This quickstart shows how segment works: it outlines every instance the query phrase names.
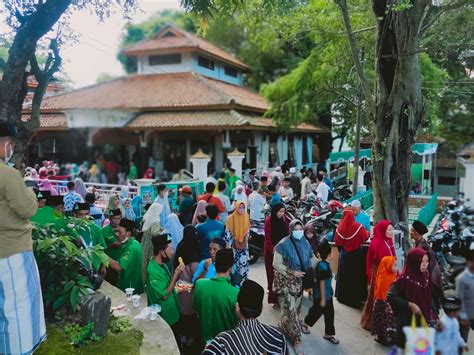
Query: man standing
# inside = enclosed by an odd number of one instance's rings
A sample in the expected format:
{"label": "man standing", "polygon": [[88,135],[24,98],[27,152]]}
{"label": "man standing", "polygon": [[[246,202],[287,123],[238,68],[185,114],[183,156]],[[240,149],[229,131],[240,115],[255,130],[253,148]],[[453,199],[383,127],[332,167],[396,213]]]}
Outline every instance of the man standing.
{"label": "man standing", "polygon": [[193,276],[192,281],[193,283],[202,278],[210,279],[216,277],[215,261],[216,255],[219,250],[227,248],[224,239],[220,238],[215,238],[209,243],[209,248],[210,258],[204,259],[199,263],[197,268]]}
{"label": "man standing", "polygon": [[301,198],[303,198],[305,197],[312,192],[311,183],[311,172],[306,172],[306,173],[302,181],[301,182]]}
{"label": "man standing", "polygon": [[255,176],[255,170],[250,170],[249,173],[249,178],[246,183],[246,186],[250,189],[252,190],[253,189],[253,185],[256,181],[258,184],[258,181]]}
{"label": "man standing", "polygon": [[414,241],[414,247],[422,248],[426,251],[429,257],[429,261],[428,270],[430,277],[434,305],[439,309],[441,305],[441,300],[444,295],[442,284],[441,273],[435,254],[428,243],[424,238],[423,235],[427,233],[428,229],[425,224],[417,220],[412,223],[412,227],[410,232],[410,236]]}
{"label": "man standing", "polygon": [[264,289],[257,283],[251,280],[246,280],[242,285],[238,294],[236,308],[237,313],[240,319],[236,329],[223,332],[216,336],[211,343],[209,343],[202,354],[206,355],[217,354],[245,354],[249,355],[270,354],[287,354],[288,350],[285,338],[281,330],[276,327],[262,324],[258,320],[263,308]]}
{"label": "man standing", "polygon": [[209,245],[212,239],[217,237],[223,239],[224,235],[225,229],[223,224],[216,220],[218,216],[219,212],[217,207],[213,204],[206,205],[206,212],[208,219],[203,223],[197,225],[196,230],[198,235],[198,239],[200,254],[201,259],[205,259],[210,258]]}
{"label": "man standing", "polygon": [[63,199],[64,203],[64,211],[67,216],[72,216],[72,214],[73,208],[76,203],[82,203],[83,201],[82,196],[75,192],[75,185],[74,181],[69,181],[67,184],[68,192],[64,195]]}
{"label": "man standing", "polygon": [[317,186],[316,191],[317,196],[322,202],[322,203],[326,204],[328,200],[330,190],[328,186],[323,180],[324,179],[322,175],[318,174],[316,177]]}
{"label": "man standing", "polygon": [[180,220],[183,226],[188,225],[186,224],[191,224],[193,213],[193,207],[196,201],[192,198],[192,190],[190,186],[186,185],[180,189],[181,193],[181,200],[179,206],[178,211],[180,215]]}
{"label": "man standing", "polygon": [[154,203],[157,203],[162,205],[163,207],[162,211],[160,215],[160,222],[161,226],[165,225],[168,217],[171,213],[171,210],[168,198],[169,192],[169,191],[165,184],[161,184],[157,185],[158,195],[154,201]]}
{"label": "man standing", "polygon": [[248,201],[249,199],[250,220],[260,221],[264,220],[265,216],[263,212],[264,207],[266,202],[266,200],[259,192],[259,184],[260,183],[256,182],[253,184],[253,191],[250,195]]}
{"label": "man standing", "polygon": [[353,200],[351,203],[351,207],[354,213],[356,222],[362,224],[363,227],[369,232],[370,232],[370,218],[365,211],[362,210],[362,206],[360,201],[358,200]]}
{"label": "man standing", "polygon": [[221,200],[216,196],[214,196],[215,186],[212,182],[208,182],[205,187],[206,191],[203,195],[198,196],[198,201],[205,201],[209,204],[214,204],[218,209],[218,213],[222,213],[226,211],[223,204]]}
{"label": "man standing", "polygon": [[296,169],[295,167],[291,167],[289,171],[289,176],[290,182],[289,184],[292,189],[295,196],[298,200],[301,196],[301,181],[299,177],[297,176],[296,175]]}
{"label": "man standing", "polygon": [[144,290],[142,278],[142,247],[135,239],[132,234],[135,229],[135,222],[124,218],[122,218],[118,227],[118,232],[117,239],[122,245],[121,256],[119,260],[117,261],[109,257],[109,267],[112,268],[119,273],[117,287],[125,292],[125,289],[130,287],[135,289],[135,294],[141,294]]}
{"label": "man standing", "polygon": [[[122,245],[117,238],[118,231],[118,227],[122,218],[121,210],[119,209],[109,210],[109,219],[110,223],[106,226],[102,228],[102,235],[107,246],[105,253],[111,258],[116,261],[120,260],[122,252]],[[113,268],[109,268],[106,275],[106,280],[113,285],[117,285],[118,273]]]}
{"label": "man standing", "polygon": [[293,200],[294,196],[294,192],[292,188],[290,186],[290,178],[286,177],[283,181],[283,185],[279,188],[279,193],[282,198],[283,198],[287,197],[289,200]]}
{"label": "man standing", "polygon": [[223,249],[217,252],[215,265],[217,274],[215,278],[209,279],[201,279],[196,281],[193,300],[193,306],[199,317],[201,327],[202,341],[205,343],[210,340],[223,331],[230,330],[234,328],[238,321],[238,317],[235,311],[238,293],[238,289],[232,286],[230,282],[230,275],[233,264],[233,253],[232,249]]}
{"label": "man standing", "polygon": [[37,199],[32,189],[27,188],[20,174],[8,164],[13,152],[14,140],[16,132],[14,127],[4,124],[0,124],[0,354],[22,353],[32,353],[46,337],[43,303],[38,268],[32,250],[32,226],[29,220],[35,213],[37,209]]}
{"label": "man standing", "polygon": [[96,206],[95,205],[96,198],[94,193],[87,193],[85,196],[85,202],[89,204],[89,213],[90,215],[93,219],[95,224],[99,227],[101,227],[105,219],[102,209]]}

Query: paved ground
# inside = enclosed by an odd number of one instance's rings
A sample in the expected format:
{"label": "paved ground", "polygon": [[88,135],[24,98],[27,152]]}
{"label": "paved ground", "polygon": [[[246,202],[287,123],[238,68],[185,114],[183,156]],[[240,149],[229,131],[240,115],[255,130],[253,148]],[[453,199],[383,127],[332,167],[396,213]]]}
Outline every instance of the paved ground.
{"label": "paved ground", "polygon": [[[354,309],[340,304],[335,299],[334,303],[335,311],[335,323],[336,335],[340,341],[340,345],[335,345],[322,338],[324,331],[324,321],[323,316],[311,329],[311,334],[307,335],[303,335],[303,350],[305,354],[329,354],[333,355],[340,354],[362,354],[366,355],[377,354],[388,354],[392,348],[382,346],[374,341],[370,333],[362,329],[359,324],[361,310]],[[257,282],[266,290],[267,284],[263,259],[262,257],[256,264],[250,266],[250,274],[249,278]],[[280,310],[275,310],[267,303],[265,297],[264,309],[260,320],[265,323],[275,325],[279,323]],[[301,320],[306,314],[311,302],[305,293],[301,315]],[[474,336],[472,331],[469,346],[471,351],[469,353],[474,354]]]}

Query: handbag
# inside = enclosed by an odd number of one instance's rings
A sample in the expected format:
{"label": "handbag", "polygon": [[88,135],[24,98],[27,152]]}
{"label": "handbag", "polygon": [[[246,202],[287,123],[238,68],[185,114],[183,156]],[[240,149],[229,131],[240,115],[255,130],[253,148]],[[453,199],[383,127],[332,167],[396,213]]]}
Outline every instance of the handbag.
{"label": "handbag", "polygon": [[296,245],[291,237],[289,237],[289,239],[292,243],[295,250],[297,254],[302,271],[306,273],[305,274],[302,279],[303,289],[312,289],[314,286],[314,279],[313,272],[312,268],[305,269],[304,266],[304,262],[303,264],[302,259]]}
{"label": "handbag", "polygon": [[436,332],[434,328],[429,328],[424,317],[421,315],[421,327],[416,327],[416,317],[413,313],[411,322],[411,326],[407,326],[403,327],[403,331],[406,337],[405,354],[408,355],[435,355],[435,336]]}

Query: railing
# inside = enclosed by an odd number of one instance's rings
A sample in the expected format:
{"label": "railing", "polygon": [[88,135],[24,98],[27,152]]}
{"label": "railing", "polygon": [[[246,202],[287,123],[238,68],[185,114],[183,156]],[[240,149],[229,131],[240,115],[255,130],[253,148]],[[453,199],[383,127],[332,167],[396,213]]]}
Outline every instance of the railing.
{"label": "railing", "polygon": [[[122,185],[108,184],[84,182],[86,189],[93,188],[95,189],[99,196],[99,198],[95,203],[100,207],[104,207],[106,206],[111,195],[120,193],[123,187],[128,187],[128,197],[132,198],[139,193],[139,188],[136,186],[127,185],[127,186]],[[67,180],[49,180],[51,184],[61,196],[67,193]],[[36,183],[40,183],[42,179],[36,179],[28,178],[27,181],[35,181]]]}
{"label": "railing", "polygon": [[[343,201],[344,204],[349,204],[353,201],[357,199],[361,202],[362,208],[364,210],[370,210],[373,206],[373,191],[374,190],[370,189],[367,191],[358,193],[357,195],[352,197],[347,200]],[[333,219],[341,219],[342,217],[342,212],[339,212],[334,215]]]}

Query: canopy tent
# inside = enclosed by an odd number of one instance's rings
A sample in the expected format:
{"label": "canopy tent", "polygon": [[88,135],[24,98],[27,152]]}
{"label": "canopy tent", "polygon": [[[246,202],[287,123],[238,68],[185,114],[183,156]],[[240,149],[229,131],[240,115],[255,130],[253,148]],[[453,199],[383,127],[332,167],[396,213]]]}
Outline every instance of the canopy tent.
{"label": "canopy tent", "polygon": [[[412,147],[412,153],[422,156],[436,153],[438,145],[437,143],[415,143]],[[354,151],[345,151],[330,153],[329,160],[332,162],[339,162],[343,161],[345,162],[354,160]],[[359,153],[359,160],[366,158],[371,159],[371,149],[362,149]]]}

